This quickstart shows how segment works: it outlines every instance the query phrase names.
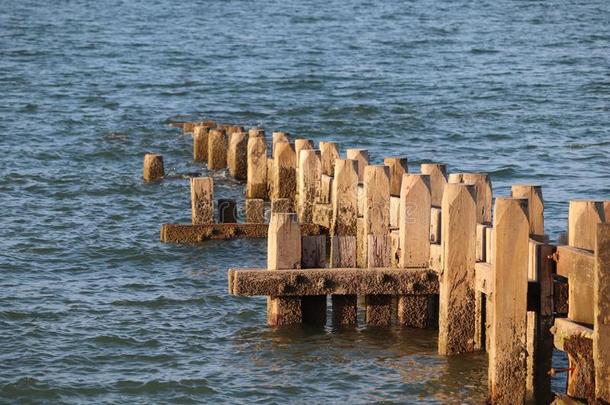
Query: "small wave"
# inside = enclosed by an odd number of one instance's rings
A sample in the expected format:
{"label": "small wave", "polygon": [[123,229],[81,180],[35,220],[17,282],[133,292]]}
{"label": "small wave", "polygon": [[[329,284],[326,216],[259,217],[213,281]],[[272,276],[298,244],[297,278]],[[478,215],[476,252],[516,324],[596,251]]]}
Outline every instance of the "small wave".
{"label": "small wave", "polygon": [[160,342],[156,339],[140,340],[130,337],[123,337],[115,335],[101,335],[93,338],[91,340],[98,344],[104,345],[115,346],[123,346],[146,347],[156,347],[160,346]]}
{"label": "small wave", "polygon": [[8,321],[34,320],[58,320],[62,317],[60,313],[50,312],[32,312],[10,311],[0,311],[0,319]]}
{"label": "small wave", "polygon": [[169,390],[174,391],[184,391],[193,394],[213,394],[217,393],[214,389],[210,387],[208,381],[204,379],[184,379],[175,381],[171,380],[164,381],[158,380],[154,380],[143,382],[127,380],[117,382],[116,387],[119,391],[133,394],[152,393],[164,392]]}
{"label": "small wave", "polygon": [[169,298],[164,296],[160,296],[156,298],[151,300],[131,300],[127,299],[123,300],[114,300],[111,304],[115,306],[138,307],[159,308],[159,307],[179,305],[196,304],[202,304],[205,302],[204,298],[199,297],[197,298],[179,299]]}

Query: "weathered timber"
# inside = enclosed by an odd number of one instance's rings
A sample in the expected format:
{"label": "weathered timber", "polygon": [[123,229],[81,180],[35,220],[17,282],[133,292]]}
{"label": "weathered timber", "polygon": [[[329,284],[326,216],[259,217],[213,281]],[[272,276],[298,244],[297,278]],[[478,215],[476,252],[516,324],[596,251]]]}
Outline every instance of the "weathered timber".
{"label": "weathered timber", "polygon": [[313,223],[329,230],[332,225],[333,209],[332,204],[320,204],[316,203],[313,207]]}
{"label": "weathered timber", "polygon": [[[302,236],[301,269],[316,268],[322,268],[326,267],[326,238],[324,234],[317,236]],[[308,324],[322,326],[326,325],[326,319],[327,295],[305,295],[301,297],[301,308],[303,319],[303,323]]]}
{"label": "weathered timber", "polygon": [[400,197],[402,185],[403,177],[404,174],[408,173],[408,162],[406,157],[385,157],[384,160],[384,164],[390,168],[390,195]]}
{"label": "weathered timber", "polygon": [[[292,213],[272,213],[267,240],[267,269],[272,271],[299,269],[301,266],[301,231],[298,223],[296,214]],[[278,294],[268,294],[267,305],[267,318],[269,326],[281,326],[302,323],[302,316],[301,297],[289,296],[282,293]]]}
{"label": "weathered timber", "polygon": [[329,176],[334,176],[334,167],[335,159],[339,158],[340,156],[336,142],[331,142],[321,141],[319,144],[319,148],[321,152],[321,158],[322,174]]}
{"label": "weathered timber", "polygon": [[400,207],[399,222],[400,244],[400,267],[428,267],[430,256],[430,242],[429,233],[431,217],[431,200],[429,176],[420,174],[404,174],[402,181],[402,190],[400,194]]}
{"label": "weathered timber", "polygon": [[400,207],[400,197],[398,196],[390,196],[390,228],[392,229],[396,229],[399,227]]}
{"label": "weathered timber", "polygon": [[234,199],[218,199],[218,223],[237,223],[237,207],[236,203]]}
{"label": "weathered timber", "polygon": [[526,396],[526,359],[527,355],[526,340],[526,314],[527,308],[529,223],[527,217],[527,200],[510,198],[497,198],[495,206],[493,242],[495,253],[492,266],[492,326],[490,335],[488,379],[490,402],[496,404],[507,404],[524,403]]}
{"label": "weathered timber", "polygon": [[306,139],[295,139],[294,145],[296,158],[296,164],[297,170],[300,166],[300,152],[303,150],[310,150],[314,149],[314,144],[312,140]]}
{"label": "weathered timber", "polygon": [[464,184],[470,184],[474,185],[475,189],[477,213],[477,223],[482,223],[486,224],[491,223],[492,215],[492,201],[493,197],[491,181],[489,175],[486,173],[463,173],[463,177],[462,180]]}
{"label": "weathered timber", "polygon": [[226,130],[219,128],[209,130],[208,139],[208,157],[207,161],[208,169],[214,170],[215,169],[224,169],[227,165],[227,139]]}
{"label": "weathered timber", "polygon": [[293,145],[287,142],[279,142],[275,144],[273,160],[272,182],[273,183],[271,198],[287,198],[295,202],[295,197],[297,188],[296,169],[296,157]]}
{"label": "weathered timber", "polygon": [[593,288],[595,257],[591,251],[568,246],[558,246],[557,251],[555,256],[557,264],[557,274],[568,278],[568,317],[575,321],[589,324],[593,324],[593,304],[590,299],[593,295]]}
{"label": "weathered timber", "polygon": [[537,185],[517,184],[511,186],[511,193],[514,198],[526,198],[528,201],[528,215],[530,226],[530,235],[535,236],[544,236],[544,203],[541,186]]}
{"label": "weathered timber", "polygon": [[[189,244],[200,243],[209,240],[223,240],[239,238],[267,238],[269,225],[264,223],[240,223],[226,224],[220,223],[218,224],[204,224],[200,225],[182,224],[162,224],[160,234],[160,241],[167,243],[176,243]],[[318,235],[323,233],[323,228],[315,224],[301,224],[301,231],[303,235]]]}
{"label": "weathered timber", "polygon": [[295,211],[294,205],[294,201],[288,198],[274,198],[271,202],[271,213],[294,213]]}
{"label": "weathered timber", "polygon": [[206,162],[208,155],[208,135],[211,128],[210,126],[201,125],[197,125],[194,129],[193,136],[193,160],[195,161]]}
{"label": "weathered timber", "polygon": [[485,230],[485,259],[487,263],[493,263],[494,249],[493,242],[494,244],[493,233],[493,227],[487,227]]}
{"label": "weathered timber", "polygon": [[249,138],[253,138],[258,137],[265,138],[265,133],[264,129],[255,127],[253,127],[248,130],[248,136]]}
{"label": "weathered timber", "polygon": [[329,176],[325,174],[321,174],[320,181],[316,201],[321,204],[330,204],[332,201],[332,193],[334,177]]}
{"label": "weathered timber", "polygon": [[272,132],[272,156],[274,156],[275,158],[276,148],[278,143],[288,143],[290,142],[289,138],[289,134],[286,132],[279,131],[275,132]]}
{"label": "weathered timber", "polygon": [[309,149],[301,149],[299,158],[298,185],[298,202],[297,207],[299,223],[313,223],[313,209],[320,182],[321,170],[320,151]]}
{"label": "weathered timber", "polygon": [[596,224],[604,222],[604,210],[602,201],[582,200],[573,200],[569,202],[568,225],[568,244],[573,247],[590,250],[594,250]]}
{"label": "weathered timber", "polygon": [[159,180],[164,177],[164,167],[163,156],[159,154],[149,153],[144,155],[143,172],[143,178],[145,182],[151,182]]}
{"label": "weathered timber", "polygon": [[361,182],[364,176],[364,169],[369,163],[369,155],[368,150],[364,149],[346,149],[346,158],[357,161],[357,168],[358,180]]}
{"label": "weathered timber", "polygon": [[209,177],[196,177],[190,179],[191,197],[192,224],[210,224],[214,222],[214,210],[213,179]]}
{"label": "weathered timber", "polygon": [[474,191],[474,186],[462,184],[447,184],[445,188],[442,203],[442,235],[443,263],[440,277],[439,310],[439,353],[446,355],[474,351],[474,300],[476,225],[476,207]]}
{"label": "weathered timber", "polygon": [[442,272],[443,262],[442,257],[443,249],[441,244],[430,243],[430,263],[429,267],[437,272]]}
{"label": "weathered timber", "polygon": [[429,238],[432,243],[440,244],[442,239],[441,230],[442,232],[442,212],[441,208],[437,207],[431,207],[430,217],[430,221]]}
{"label": "weathered timber", "polygon": [[261,224],[265,222],[265,218],[264,199],[245,199],[245,209],[246,223],[250,223]]}
{"label": "weathered timber", "polygon": [[421,164],[421,173],[426,174],[430,176],[431,198],[432,205],[439,207],[441,206],[444,188],[447,183],[446,164],[430,163]]}
{"label": "weathered timber", "polygon": [[267,199],[267,148],[264,136],[264,134],[261,136],[249,136],[247,150],[247,173],[246,196],[248,198],[252,198]]}
{"label": "weathered timber", "polygon": [[595,256],[594,291],[593,295],[594,307],[593,359],[595,367],[595,398],[601,403],[604,401],[610,404],[610,224],[598,224],[596,233]]}
{"label": "weathered timber", "polygon": [[477,224],[476,231],[476,260],[479,262],[486,262],[486,228],[489,226],[482,224]]}
{"label": "weathered timber", "polygon": [[318,268],[295,270],[279,270],[272,272],[268,272],[264,269],[229,269],[230,291],[231,295],[254,296],[289,296],[294,297],[310,295],[327,295],[331,294],[340,295],[381,295],[385,294],[396,295],[414,294],[421,295],[428,295],[438,293],[438,278],[435,272],[428,269],[419,268],[407,269],[383,268],[366,269],[350,268]]}
{"label": "weathered timber", "polygon": [[554,325],[551,329],[552,335],[553,333],[554,345],[558,350],[565,351],[565,341],[574,337],[578,337],[593,340],[593,328],[574,322],[566,318],[556,318],[554,321]]}
{"label": "weathered timber", "polygon": [[227,154],[227,164],[230,176],[231,176],[238,180],[247,180],[247,148],[248,138],[246,132],[234,132],[229,135],[229,144]]}
{"label": "weathered timber", "polygon": [[[332,268],[353,268],[357,266],[356,258],[357,254],[356,236],[331,235],[331,254],[330,256]],[[333,321],[333,325],[340,326],[353,325],[357,325],[357,295],[339,295],[335,294],[331,296],[332,301]]]}

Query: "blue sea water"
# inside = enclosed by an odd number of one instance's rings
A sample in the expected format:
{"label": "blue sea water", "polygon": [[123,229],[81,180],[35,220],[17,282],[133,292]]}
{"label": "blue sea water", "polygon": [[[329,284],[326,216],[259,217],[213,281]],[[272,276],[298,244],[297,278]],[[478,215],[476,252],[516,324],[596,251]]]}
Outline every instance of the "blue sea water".
{"label": "blue sea water", "polygon": [[[198,246],[165,245],[159,242],[160,223],[190,221],[188,180],[184,179],[149,185],[141,183],[142,156],[147,150],[164,154],[168,174],[208,171],[191,159],[191,139],[166,125],[170,119],[207,118],[286,131],[300,137],[338,141],[341,147],[367,147],[374,163],[389,155],[406,155],[413,170],[424,160],[448,163],[450,171],[483,171],[491,173],[495,195],[507,195],[511,183],[534,183],[544,186],[546,231],[554,241],[567,229],[567,202],[574,198],[609,199],[610,191],[610,3],[605,0],[387,1],[286,0],[130,1],[108,0],[18,1],[0,0],[0,293],[0,403],[86,403],[311,402],[482,403],[486,395],[486,355],[476,354],[448,358],[436,356],[436,334],[432,331],[360,328],[350,331],[304,329],[275,330],[265,327],[265,298],[235,298],[227,295],[226,271],[229,267],[265,265],[265,240],[211,242]],[[242,198],[242,185],[215,171],[216,196]],[[563,389],[559,378],[554,389]]]}

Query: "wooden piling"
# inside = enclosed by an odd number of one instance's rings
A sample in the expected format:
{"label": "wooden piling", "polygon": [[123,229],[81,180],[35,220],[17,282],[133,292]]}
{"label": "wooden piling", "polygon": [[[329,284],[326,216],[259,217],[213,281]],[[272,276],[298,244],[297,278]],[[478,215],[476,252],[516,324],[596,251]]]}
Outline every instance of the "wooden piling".
{"label": "wooden piling", "polygon": [[193,160],[195,161],[206,162],[208,155],[208,135],[210,130],[209,126],[202,125],[198,125],[194,127],[193,138]]}
{"label": "wooden piling", "polygon": [[368,150],[364,149],[346,149],[346,159],[356,160],[358,168],[357,170],[359,182],[362,182],[364,174],[364,167],[369,164],[369,155]]}
{"label": "wooden piling", "polygon": [[594,292],[593,296],[594,308],[593,355],[593,361],[595,368],[595,392],[596,400],[600,403],[610,403],[610,224],[597,224],[596,235],[595,256]]}
{"label": "wooden piling", "polygon": [[321,153],[321,160],[322,174],[329,176],[334,176],[334,167],[335,159],[340,157],[337,145],[335,142],[320,141],[319,146]]}
{"label": "wooden piling", "polygon": [[[302,249],[301,268],[326,268],[326,235],[318,235],[316,236],[302,236]],[[301,297],[301,302],[302,320],[304,324],[323,326],[326,324],[327,295],[310,295]]]}
{"label": "wooden piling", "polygon": [[264,199],[249,199],[249,198],[245,200],[245,209],[246,223],[265,223],[264,216]]}
{"label": "wooden piling", "polygon": [[603,201],[581,200],[572,200],[569,204],[568,223],[568,244],[573,247],[594,251],[596,226],[599,223],[603,223],[605,219]]}
{"label": "wooden piling", "polygon": [[466,184],[471,184],[475,186],[477,214],[477,223],[490,224],[492,217],[492,201],[493,197],[491,180],[487,173],[463,173],[462,181]]}
{"label": "wooden piling", "polygon": [[271,200],[271,213],[295,213],[296,211],[294,207],[294,201],[288,198],[275,198]]}
{"label": "wooden piling", "polygon": [[384,164],[390,168],[390,192],[391,196],[395,196],[400,197],[402,188],[403,176],[404,174],[408,173],[408,163],[406,157],[385,157],[384,160]]}
{"label": "wooden piling", "polygon": [[[357,266],[357,246],[356,242],[357,228],[357,213],[358,161],[352,160],[335,159],[335,175],[332,196],[333,213],[330,231],[331,249],[330,255],[331,267],[336,268],[349,268]],[[332,295],[333,324],[338,326],[357,325],[357,295]]]}
{"label": "wooden piling", "polygon": [[301,149],[299,157],[298,186],[298,202],[297,207],[299,223],[313,223],[313,209],[317,196],[320,182],[321,170],[320,152],[312,149]]}
{"label": "wooden piling", "polygon": [[220,128],[209,130],[208,139],[208,169],[213,170],[226,168],[227,164],[227,136],[225,130]]}
{"label": "wooden piling", "polygon": [[192,224],[210,224],[214,222],[214,208],[213,183],[213,179],[209,177],[195,177],[190,179],[191,194]]}
{"label": "wooden piling", "polygon": [[252,138],[259,137],[265,138],[265,133],[264,129],[256,127],[253,127],[248,130],[248,138]]}
{"label": "wooden piling", "polygon": [[511,187],[512,198],[524,198],[528,200],[528,216],[530,227],[530,235],[540,241],[540,238],[544,236],[544,203],[541,186],[537,185],[521,184],[516,184]]}
{"label": "wooden piling", "polygon": [[248,137],[245,132],[232,132],[229,137],[229,143],[227,155],[227,164],[230,176],[231,176],[238,180],[247,180],[247,151]]}
{"label": "wooden piling", "polygon": [[443,270],[439,277],[439,354],[448,355],[473,351],[475,326],[474,311],[474,276],[476,233],[476,207],[474,186],[470,185],[449,183],[444,188],[444,194],[442,200],[442,230]]}
{"label": "wooden piling", "polygon": [[276,149],[276,145],[279,143],[289,143],[289,135],[287,132],[279,131],[275,131],[277,132],[272,132],[272,151],[271,155],[275,157]]}
{"label": "wooden piling", "polygon": [[162,155],[152,153],[148,153],[144,155],[143,172],[143,178],[145,182],[151,182],[155,181],[160,180],[164,177],[164,164]]}
{"label": "wooden piling", "polygon": [[[296,214],[292,213],[273,213],[270,221],[268,235],[268,270],[298,269],[301,265],[301,234]],[[276,296],[268,297],[267,308],[267,317],[269,326],[281,326],[302,323],[301,297]]]}
{"label": "wooden piling", "polygon": [[489,359],[489,388],[490,402],[496,404],[509,404],[524,403],[526,396],[526,313],[527,309],[529,225],[527,215],[527,201],[523,199],[507,198],[497,198],[495,203],[493,231],[495,254],[492,266],[492,326],[490,336]]}
{"label": "wooden piling", "polygon": [[[429,236],[430,224],[431,202],[429,176],[420,174],[404,174],[402,178],[402,190],[400,194],[399,237],[399,266],[403,268],[419,267],[424,268],[429,267],[430,253],[430,240]],[[431,326],[433,319],[429,316],[431,312],[431,297],[424,295],[405,295],[398,298],[397,316],[399,325],[423,328]]]}
{"label": "wooden piling", "polygon": [[[378,267],[389,267],[391,263],[391,241],[389,225],[390,219],[390,209],[389,205],[390,195],[389,167],[381,165],[373,166],[365,166],[363,179],[364,187],[365,209],[363,218],[365,250],[367,261],[367,267],[371,268]],[[375,296],[366,296],[366,320],[369,325],[380,326],[387,326],[391,324],[392,308],[392,296],[380,295]]]}
{"label": "wooden piling", "polygon": [[278,142],[275,146],[273,159],[272,180],[272,198],[288,198],[294,202],[297,188],[296,169],[296,158],[293,146],[287,142]]}
{"label": "wooden piling", "polygon": [[[295,139],[294,145],[296,158],[296,164],[297,170],[300,166],[300,151],[303,150],[310,150],[314,149],[314,144],[312,140],[306,139]],[[298,172],[297,175],[298,177]]]}
{"label": "wooden piling", "polygon": [[447,177],[446,166],[445,164],[431,163],[422,163],[421,166],[421,173],[426,174],[430,176],[431,200],[432,205],[437,207],[441,206],[444,188],[447,183]]}
{"label": "wooden piling", "polygon": [[264,136],[250,136],[248,140],[247,151],[247,173],[246,198],[267,199],[267,148]]}
{"label": "wooden piling", "polygon": [[234,199],[218,199],[218,223],[237,223],[237,214],[236,203]]}

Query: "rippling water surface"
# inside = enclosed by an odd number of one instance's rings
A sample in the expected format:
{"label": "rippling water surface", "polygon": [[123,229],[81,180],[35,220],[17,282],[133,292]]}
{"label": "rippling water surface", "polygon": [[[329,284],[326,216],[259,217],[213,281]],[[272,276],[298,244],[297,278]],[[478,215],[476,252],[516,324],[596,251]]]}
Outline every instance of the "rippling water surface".
{"label": "rippling water surface", "polygon": [[[263,240],[211,242],[196,247],[165,245],[157,241],[161,222],[189,222],[189,187],[186,179],[145,186],[141,180],[142,155],[148,150],[163,153],[169,173],[206,172],[206,168],[191,161],[191,140],[166,124],[169,118],[205,118],[288,131],[299,136],[368,148],[375,163],[388,155],[407,154],[413,167],[426,160],[446,162],[451,170],[491,172],[496,196],[506,194],[512,182],[534,182],[544,186],[547,231],[555,240],[566,227],[567,201],[574,198],[607,198],[610,194],[610,6],[606,0],[574,1],[292,1],[77,1],[41,2],[0,0],[0,206],[0,402],[128,403],[221,401],[242,402],[371,402],[481,403],[486,395],[486,356],[478,354],[448,358],[436,356],[436,333],[416,330],[271,330],[264,325],[265,299],[228,297],[225,270],[232,266],[263,266],[267,250]],[[216,172],[217,195],[241,198],[241,185]]]}

